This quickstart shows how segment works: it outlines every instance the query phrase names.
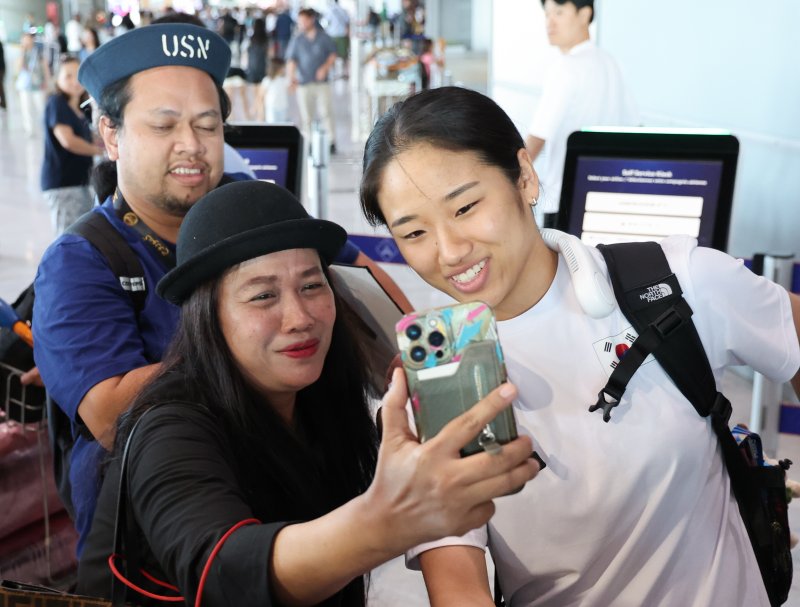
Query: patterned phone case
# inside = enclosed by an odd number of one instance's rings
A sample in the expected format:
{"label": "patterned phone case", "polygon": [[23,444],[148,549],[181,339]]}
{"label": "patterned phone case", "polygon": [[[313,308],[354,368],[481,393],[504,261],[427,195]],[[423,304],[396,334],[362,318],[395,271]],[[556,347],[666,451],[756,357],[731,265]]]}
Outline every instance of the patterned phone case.
{"label": "patterned phone case", "polygon": [[[493,313],[490,307],[481,301],[447,306],[406,315],[396,325],[397,339],[408,382],[409,393],[419,438],[424,441],[434,436],[451,420],[466,411],[506,379],[506,371]],[[468,455],[487,449],[487,437],[502,445],[518,437],[512,409],[508,408],[496,417],[485,430],[462,450],[462,455]]]}

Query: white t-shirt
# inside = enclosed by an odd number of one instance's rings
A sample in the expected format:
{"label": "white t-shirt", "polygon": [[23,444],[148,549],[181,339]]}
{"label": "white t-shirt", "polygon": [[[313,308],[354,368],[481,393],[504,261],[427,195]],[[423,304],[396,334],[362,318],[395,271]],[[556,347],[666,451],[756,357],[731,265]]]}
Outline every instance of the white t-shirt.
{"label": "white t-shirt", "polygon": [[81,36],[83,30],[83,26],[73,18],[68,21],[65,25],[65,36],[67,40],[67,51],[70,53],[77,53],[82,49]]}
{"label": "white t-shirt", "polygon": [[567,54],[559,54],[549,69],[543,88],[542,96],[537,106],[528,133],[546,142],[542,152],[542,170],[543,196],[539,203],[541,212],[557,212],[559,204],[568,135],[587,126],[633,126],[639,123],[638,112],[631,96],[625,86],[619,68],[612,57],[589,40],[574,46]]}
{"label": "white t-shirt", "polygon": [[[606,354],[606,343],[624,340],[630,325],[618,309],[604,319],[591,319],[580,308],[562,257],[555,280],[543,299],[526,313],[498,325],[510,379],[520,390],[514,409],[520,433],[530,436],[547,467],[518,494],[495,500],[496,513],[488,525],[463,536],[420,546],[406,554],[409,567],[416,568],[418,553],[436,546],[459,544],[490,548],[509,606],[670,606],[769,605],[758,567],[729,485],[715,436],[708,420],[701,418],[656,362],[646,362],[634,375],[620,404],[612,410],[610,423],[603,423],[601,411],[587,411],[610,374],[613,354]],[[751,273],[741,262],[714,250],[696,247],[695,239],[671,236],[662,243],[694,314],[693,318],[717,379],[728,365],[749,364],[775,381],[788,381],[800,367],[800,354],[788,296],[780,287]],[[601,267],[605,266],[598,251],[592,249]]]}
{"label": "white t-shirt", "polygon": [[284,73],[274,78],[265,77],[261,82],[261,86],[265,93],[264,97],[265,111],[265,119],[268,124],[288,122],[289,94],[289,81]]}

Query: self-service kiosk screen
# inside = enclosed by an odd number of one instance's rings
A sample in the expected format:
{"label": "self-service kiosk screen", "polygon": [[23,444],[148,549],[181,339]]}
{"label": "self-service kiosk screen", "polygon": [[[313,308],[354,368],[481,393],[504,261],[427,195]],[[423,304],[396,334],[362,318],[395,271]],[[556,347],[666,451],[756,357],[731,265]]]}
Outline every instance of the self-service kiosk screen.
{"label": "self-service kiosk screen", "polygon": [[258,179],[274,183],[289,189],[287,179],[289,159],[289,150],[285,148],[281,149],[269,149],[245,147],[238,147],[237,150],[247,163]]}
{"label": "self-service kiosk screen", "polygon": [[572,228],[580,231],[582,240],[590,244],[646,240],[657,240],[669,235],[684,234],[695,237],[706,246],[710,245],[718,202],[722,165],[720,161],[649,160],[581,157],[577,162],[573,200],[575,213]]}
{"label": "self-service kiosk screen", "polygon": [[287,124],[275,125],[268,125],[260,123],[234,123],[226,130],[225,139],[245,160],[258,179],[273,182],[287,189],[297,196],[301,197],[301,190],[303,142],[300,132],[295,126]]}
{"label": "self-service kiosk screen", "polygon": [[[725,249],[727,238],[738,144],[731,136],[715,139],[707,137],[664,135],[649,138],[640,134],[632,139],[623,134],[616,141],[605,132],[601,138],[591,138],[592,133],[575,133],[579,149],[568,150],[558,227],[579,237],[588,244],[651,240],[659,240],[669,235],[684,234],[697,238],[699,245]],[[602,149],[587,149],[600,142],[609,147]]]}

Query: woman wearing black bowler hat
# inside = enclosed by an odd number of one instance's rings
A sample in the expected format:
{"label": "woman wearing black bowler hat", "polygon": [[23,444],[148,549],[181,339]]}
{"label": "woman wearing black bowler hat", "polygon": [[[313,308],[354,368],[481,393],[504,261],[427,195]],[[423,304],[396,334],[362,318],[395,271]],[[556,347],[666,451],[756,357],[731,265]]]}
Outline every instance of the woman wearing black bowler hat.
{"label": "woman wearing black bowler hat", "polygon": [[[158,285],[158,293],[181,306],[181,322],[159,375],[146,385],[120,423],[115,451],[80,565],[78,591],[108,597],[114,577],[140,588],[127,594],[128,601],[142,603],[142,593],[180,595],[191,605],[362,605],[366,603],[363,575],[417,543],[468,530],[487,521],[494,510],[491,499],[509,492],[534,476],[537,466],[528,459],[532,444],[525,437],[505,446],[501,455],[482,454],[461,460],[459,450],[517,394],[511,385],[502,386],[431,440],[420,446],[409,430],[405,409],[407,395],[403,374],[397,371],[383,403],[383,434],[381,446],[368,407],[366,369],[346,321],[347,311],[331,286],[327,265],[345,241],[345,231],[335,223],[311,218],[293,196],[279,186],[255,181],[234,183],[213,190],[192,207],[182,224],[177,249],[178,264]],[[111,564],[122,572],[112,576],[110,564],[119,495],[126,523],[120,525],[124,542]],[[119,481],[123,460],[126,477]]]}

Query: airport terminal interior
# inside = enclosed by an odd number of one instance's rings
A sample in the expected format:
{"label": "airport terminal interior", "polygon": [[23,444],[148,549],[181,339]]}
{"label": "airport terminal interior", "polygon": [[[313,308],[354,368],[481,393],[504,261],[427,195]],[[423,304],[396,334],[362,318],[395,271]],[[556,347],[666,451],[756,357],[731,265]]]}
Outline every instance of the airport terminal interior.
{"label": "airport terminal interior", "polygon": [[[800,84],[789,82],[789,100],[776,101],[777,108],[755,99],[756,109],[732,101],[733,109],[719,102],[728,95],[723,84],[711,83],[704,99],[697,98],[697,111],[681,109],[694,98],[688,92],[702,86],[703,77],[690,71],[685,90],[673,82],[669,93],[654,92],[656,68],[643,74],[648,57],[638,57],[633,50],[641,41],[622,34],[622,19],[645,18],[646,12],[633,0],[619,2],[595,1],[600,15],[591,28],[598,45],[616,56],[637,100],[642,123],[656,131],[712,137],[711,130],[736,139],[736,148],[726,212],[711,219],[725,225],[720,242],[709,231],[707,243],[749,261],[758,253],[800,256],[797,235],[800,224],[797,181],[800,165]],[[418,72],[403,67],[386,71],[387,65],[408,58],[399,39],[376,39],[363,24],[351,30],[351,58],[336,63],[332,83],[336,150],[329,154],[330,133],[308,133],[299,151],[300,197],[311,213],[340,223],[400,286],[416,310],[447,304],[451,299],[427,285],[401,259],[386,229],[371,227],[362,216],[358,201],[364,143],[374,120],[390,105],[421,86]],[[539,0],[428,0],[416,3],[428,10],[424,36],[442,42],[437,51],[441,60],[430,86],[453,85],[474,89],[495,98],[524,133],[542,89],[548,52]],[[7,109],[0,109],[0,298],[11,303],[34,278],[41,256],[54,237],[50,214],[39,183],[44,147],[40,118],[31,134],[24,130],[19,97],[15,91],[12,67],[19,53],[18,15],[28,11],[28,3],[17,0],[0,0],[0,39],[5,47]],[[787,475],[800,481],[800,408],[789,386],[764,386],[748,368],[738,367],[724,375],[721,388],[733,404],[732,421],[751,422],[754,408],[762,408],[773,427],[763,430],[774,456],[798,462]],[[373,571],[370,583],[370,605],[393,607],[429,604],[420,573],[408,571],[400,557]],[[559,227],[585,228],[585,241],[598,242],[595,231],[609,231],[602,192],[598,192],[591,207],[588,198],[579,211],[591,217],[564,219]],[[245,129],[264,123],[234,95],[231,123]],[[402,2],[340,1],[347,10],[366,17],[365,9],[400,11]],[[758,17],[760,35],[795,46],[779,27]],[[685,0],[674,11],[693,12],[698,19],[712,19],[712,11]],[[714,30],[721,35],[720,49],[707,51],[724,54],[734,39],[721,31],[735,28],[726,20]],[[788,514],[793,532],[800,534],[800,498],[791,503]],[[800,576],[796,576],[786,605],[800,607]],[[720,79],[735,78],[715,54],[710,60]],[[757,86],[766,87],[782,67],[764,69],[773,76],[751,75]],[[297,101],[290,96],[288,122],[300,124]],[[324,11],[327,1],[288,3],[293,10],[308,5]],[[62,14],[83,6],[86,0],[63,0]],[[781,114],[787,122],[782,132],[766,114]],[[51,556],[50,547],[33,559],[41,569]],[[6,577],[2,564],[14,561],[0,546],[0,578]],[[581,165],[579,149],[573,176],[598,167]],[[41,4],[34,16],[43,21],[52,3]],[[786,11],[795,11],[794,25],[800,17],[800,9],[782,0]],[[707,50],[689,27],[690,43]],[[156,14],[163,8],[152,0],[146,5]],[[651,42],[658,45],[667,36],[658,31]],[[793,551],[795,569],[800,565],[800,549]],[[679,56],[686,70],[691,61],[687,54]],[[247,6],[272,6],[274,2],[264,0]],[[679,23],[678,17],[667,17],[667,26]],[[796,267],[789,261],[790,275],[799,276]],[[672,218],[669,222],[679,230],[685,226]],[[33,483],[29,491],[41,491],[41,484]],[[8,465],[0,460],[0,471],[8,471]],[[787,284],[797,292],[800,281]],[[213,11],[222,10],[223,4],[213,4]],[[528,30],[541,32],[526,38]],[[238,8],[231,0],[224,7]],[[534,75],[526,77],[526,65]],[[9,504],[0,494],[0,504]]]}

